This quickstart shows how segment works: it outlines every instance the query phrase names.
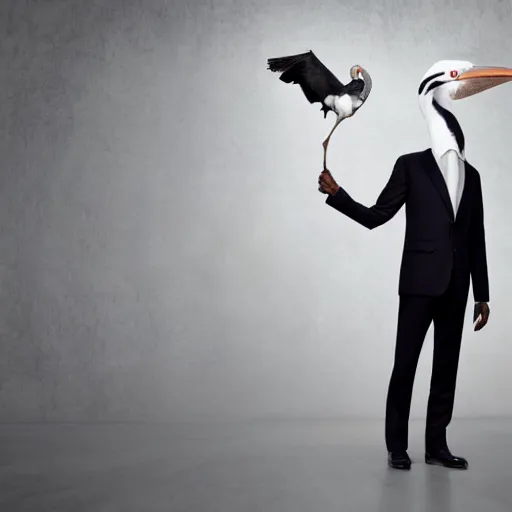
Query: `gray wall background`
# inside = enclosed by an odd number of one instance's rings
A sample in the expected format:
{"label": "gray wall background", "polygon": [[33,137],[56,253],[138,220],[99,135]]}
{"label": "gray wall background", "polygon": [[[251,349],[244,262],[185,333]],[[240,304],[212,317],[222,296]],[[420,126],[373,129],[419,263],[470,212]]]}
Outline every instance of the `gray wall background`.
{"label": "gray wall background", "polygon": [[[370,232],[326,206],[316,184],[323,160],[321,143],[334,121],[331,113],[325,122],[319,105],[309,106],[298,86],[287,86],[266,69],[266,58],[312,50],[346,84],[350,66],[357,63],[369,69],[375,85],[368,102],[355,117],[339,127],[330,145],[329,168],[357,200],[371,206],[385,183],[398,155],[430,147],[426,128],[415,94],[422,75],[434,61],[445,58],[468,59],[477,64],[510,65],[512,6],[506,1],[307,1],[218,0],[214,1],[10,1],[0,3],[0,180],[0,421],[215,420],[260,417],[382,417],[395,340],[398,274],[404,229],[404,211],[383,227]],[[510,415],[511,299],[512,273],[510,131],[512,85],[505,85],[453,105],[466,135],[468,160],[480,170],[483,181],[491,288],[491,323],[480,334],[472,331],[469,299],[455,416]],[[412,416],[424,417],[431,368],[432,334],[430,330],[418,370]]]}

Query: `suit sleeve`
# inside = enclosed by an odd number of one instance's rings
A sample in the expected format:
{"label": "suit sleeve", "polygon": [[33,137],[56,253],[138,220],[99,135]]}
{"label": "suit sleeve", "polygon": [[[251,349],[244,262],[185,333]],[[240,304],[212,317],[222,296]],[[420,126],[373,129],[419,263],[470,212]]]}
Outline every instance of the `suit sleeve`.
{"label": "suit sleeve", "polygon": [[469,236],[469,251],[470,269],[474,299],[477,302],[489,302],[489,286],[486,249],[484,221],[483,198],[480,175],[477,173],[477,187],[475,205],[472,214]]}
{"label": "suit sleeve", "polygon": [[408,188],[405,166],[403,160],[403,156],[400,156],[395,163],[392,173],[387,183],[378,197],[376,202],[373,206],[368,207],[356,201],[341,187],[336,193],[326,199],[327,204],[348,217],[369,229],[373,229],[387,222],[398,212],[405,202]]}

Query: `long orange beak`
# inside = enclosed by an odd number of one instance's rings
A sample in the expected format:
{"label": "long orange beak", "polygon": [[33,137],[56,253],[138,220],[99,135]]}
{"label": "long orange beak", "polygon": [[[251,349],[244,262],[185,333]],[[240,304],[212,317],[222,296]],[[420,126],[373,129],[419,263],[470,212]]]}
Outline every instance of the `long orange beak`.
{"label": "long orange beak", "polygon": [[481,66],[475,67],[460,75],[455,81],[460,83],[452,96],[454,100],[468,97],[483,91],[497,86],[512,80],[512,68],[500,67]]}

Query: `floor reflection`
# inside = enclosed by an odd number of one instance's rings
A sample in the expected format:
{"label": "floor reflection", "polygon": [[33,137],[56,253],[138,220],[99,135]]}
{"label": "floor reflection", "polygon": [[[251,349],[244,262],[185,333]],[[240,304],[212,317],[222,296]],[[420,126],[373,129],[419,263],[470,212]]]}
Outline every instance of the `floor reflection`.
{"label": "floor reflection", "polygon": [[410,512],[414,510],[414,503],[418,497],[414,494],[413,489],[414,480],[410,471],[390,469],[392,468],[386,468],[383,475],[381,495],[378,512],[387,512],[393,510]]}
{"label": "floor reflection", "polygon": [[429,512],[434,511],[441,512],[453,510],[452,495],[452,481],[451,479],[453,471],[461,471],[435,466],[426,466],[425,478],[426,482],[425,510]]}
{"label": "floor reflection", "polygon": [[453,512],[452,490],[452,470],[435,466],[428,466],[419,462],[413,463],[410,471],[395,470],[387,467],[383,475],[380,501],[378,512],[398,511],[417,512]]}

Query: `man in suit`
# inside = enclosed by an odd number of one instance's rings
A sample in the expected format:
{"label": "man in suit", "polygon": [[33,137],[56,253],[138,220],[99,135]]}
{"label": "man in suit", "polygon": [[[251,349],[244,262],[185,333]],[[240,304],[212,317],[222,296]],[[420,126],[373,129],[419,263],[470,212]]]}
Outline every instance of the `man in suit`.
{"label": "man in suit", "polygon": [[319,176],[319,191],[328,195],[326,201],[328,205],[369,229],[373,229],[390,220],[405,203],[406,207],[406,228],[399,282],[399,307],[395,356],[386,405],[386,440],[389,466],[399,469],[410,469],[411,461],[408,455],[408,424],[413,384],[420,352],[429,326],[434,323],[434,355],[425,436],[425,459],[427,463],[463,469],[468,467],[467,459],[453,455],[448,448],[446,431],[452,417],[459,357],[465,312],[471,277],[474,299],[474,328],[477,332],[487,324],[489,316],[489,293],[482,190],[479,172],[466,161],[464,135],[458,121],[448,108],[452,100],[458,100],[512,80],[512,70],[500,67],[478,67],[467,61],[444,60],[436,63],[425,73],[418,89],[419,104],[428,126],[432,147],[423,151],[406,154],[399,157],[387,183],[373,206],[367,207],[354,200],[333,178],[326,168]]}
{"label": "man in suit", "polygon": [[[328,195],[325,203],[369,229],[373,229],[390,220],[406,204],[406,229],[399,283],[399,306],[395,358],[388,394],[386,409],[386,443],[388,451],[388,465],[398,469],[410,469],[411,461],[407,453],[408,443],[408,424],[414,377],[422,345],[430,323],[434,322],[434,356],[425,437],[426,462],[461,469],[469,467],[466,459],[452,455],[447,445],[446,430],[452,418],[457,372],[463,325],[471,275],[476,312],[480,314],[474,330],[480,330],[486,325],[489,315],[489,292],[481,183],[479,172],[464,159],[455,144],[439,155],[431,149],[399,156],[387,183],[373,206],[367,207],[357,202],[337,183],[326,168],[319,176],[319,190]],[[455,187],[461,191],[455,195],[455,209],[450,200],[450,196],[442,170],[449,169],[449,159],[460,160],[464,169],[463,187]]]}

